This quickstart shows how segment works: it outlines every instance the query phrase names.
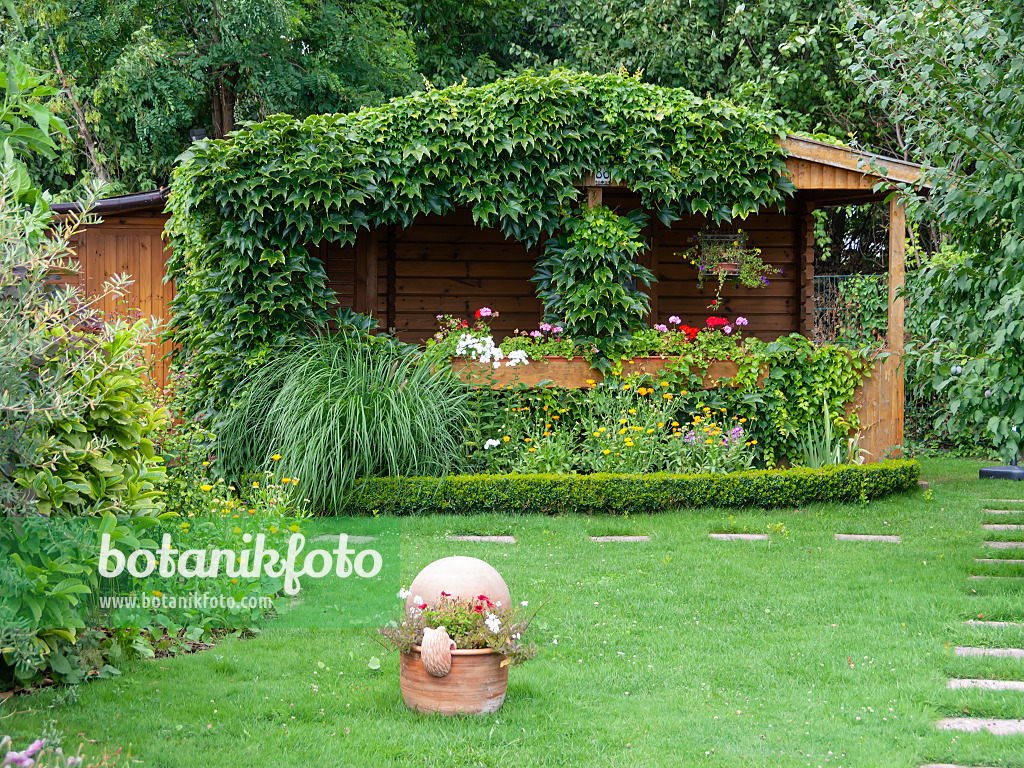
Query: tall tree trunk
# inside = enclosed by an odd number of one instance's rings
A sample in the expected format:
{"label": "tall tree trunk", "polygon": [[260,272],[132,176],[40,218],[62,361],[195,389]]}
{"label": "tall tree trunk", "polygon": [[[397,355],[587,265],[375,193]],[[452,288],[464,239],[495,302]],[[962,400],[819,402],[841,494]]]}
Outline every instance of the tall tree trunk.
{"label": "tall tree trunk", "polygon": [[109,183],[111,178],[106,166],[99,161],[96,152],[96,144],[89,130],[83,108],[76,96],[63,70],[53,38],[48,34],[51,55],[55,64],[55,68],[65,93],[71,105],[76,117],[76,123],[79,135],[83,143],[89,164],[96,177],[105,183]]}
{"label": "tall tree trunk", "polygon": [[237,74],[233,73],[228,75],[220,74],[214,76],[210,91],[214,138],[219,139],[223,138],[235,129],[235,108],[237,97],[235,91],[238,78]]}

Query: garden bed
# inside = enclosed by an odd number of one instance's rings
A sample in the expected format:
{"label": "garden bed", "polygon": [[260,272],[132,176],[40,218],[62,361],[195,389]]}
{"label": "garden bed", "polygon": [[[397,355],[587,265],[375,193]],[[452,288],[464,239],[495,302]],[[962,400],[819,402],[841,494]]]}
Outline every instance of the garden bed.
{"label": "garden bed", "polygon": [[[496,367],[462,357],[452,358],[452,367],[462,380],[475,385],[488,385],[495,389],[518,385],[527,386],[550,386],[568,389],[590,388],[604,380],[605,376],[583,357],[571,357],[546,356],[539,360],[532,361],[527,365],[505,366]],[[724,385],[736,386],[732,381],[738,376],[739,368],[738,363],[728,360],[714,360],[704,369],[698,366],[691,366],[691,374],[702,376],[702,389],[714,389]],[[626,376],[647,374],[656,377],[666,370],[676,358],[668,356],[652,357],[635,357],[623,362],[622,375]],[[757,380],[757,387],[762,386],[769,370],[763,368]]]}

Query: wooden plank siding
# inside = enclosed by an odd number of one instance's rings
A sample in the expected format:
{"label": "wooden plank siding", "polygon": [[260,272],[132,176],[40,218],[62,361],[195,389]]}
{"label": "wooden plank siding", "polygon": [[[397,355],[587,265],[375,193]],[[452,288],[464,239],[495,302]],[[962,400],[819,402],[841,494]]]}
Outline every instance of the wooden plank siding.
{"label": "wooden plank siding", "polygon": [[[123,216],[106,218],[102,223],[81,229],[72,240],[78,274],[67,282],[79,285],[86,297],[97,297],[102,293],[104,284],[116,274],[127,274],[132,281],[125,296],[118,298],[107,296],[98,300],[95,306],[109,319],[120,317],[130,320],[156,318],[158,322],[165,323],[171,318],[168,305],[175,295],[173,283],[164,284],[165,266],[169,251],[162,235],[167,216]],[[163,388],[169,380],[170,361],[166,357],[173,347],[169,342],[149,344],[144,351],[147,361],[152,367],[152,376],[155,383]]]}

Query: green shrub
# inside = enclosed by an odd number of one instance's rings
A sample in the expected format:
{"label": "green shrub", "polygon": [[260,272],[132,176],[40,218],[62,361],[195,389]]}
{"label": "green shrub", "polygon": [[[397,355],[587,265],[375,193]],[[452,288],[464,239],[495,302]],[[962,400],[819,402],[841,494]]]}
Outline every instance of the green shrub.
{"label": "green shrub", "polygon": [[254,472],[273,471],[278,478],[290,477],[313,508],[333,511],[358,477],[390,475],[445,474],[461,467],[465,431],[469,424],[468,391],[436,352],[416,350],[386,337],[335,334],[296,342],[291,349],[263,365],[242,385],[237,405],[217,429],[217,455],[226,476],[237,479]]}
{"label": "green shrub", "polygon": [[784,507],[816,502],[837,503],[870,499],[915,488],[921,472],[917,461],[899,460],[866,465],[833,467],[818,470],[802,469],[752,471],[726,475],[681,475],[673,474],[627,475],[600,474],[582,475],[480,475],[439,478],[373,478],[359,482],[343,510],[353,514],[472,514],[492,512],[556,514],[573,512],[648,513],[675,507]]}

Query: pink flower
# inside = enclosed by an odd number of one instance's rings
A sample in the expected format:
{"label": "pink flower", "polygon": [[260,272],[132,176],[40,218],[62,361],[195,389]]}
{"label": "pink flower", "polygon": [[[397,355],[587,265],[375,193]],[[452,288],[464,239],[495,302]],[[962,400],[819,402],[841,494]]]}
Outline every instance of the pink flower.
{"label": "pink flower", "polygon": [[492,310],[487,307],[483,307],[478,310],[477,316],[482,317],[490,317],[492,314]]}
{"label": "pink flower", "polygon": [[552,332],[556,334],[560,334],[563,332],[563,328],[560,326],[555,326],[552,328]]}
{"label": "pink flower", "polygon": [[547,323],[543,323],[539,325],[539,329],[542,331],[546,332],[550,332],[552,330],[552,326]]}
{"label": "pink flower", "polygon": [[735,323],[738,326],[744,326],[748,325],[748,319],[744,317],[737,317]]}
{"label": "pink flower", "polygon": [[668,332],[668,327],[664,324],[656,324],[654,327],[655,330],[662,332]]}
{"label": "pink flower", "polygon": [[671,316],[668,320],[668,322],[678,326],[682,322],[680,317],[676,316]]}
{"label": "pink flower", "polygon": [[542,335],[541,331],[537,330],[533,330],[535,331],[531,331],[529,335],[534,338],[540,338]]}
{"label": "pink flower", "polygon": [[728,335],[729,334],[731,334],[733,330],[732,326],[728,325],[726,325],[723,329],[724,333]]}

